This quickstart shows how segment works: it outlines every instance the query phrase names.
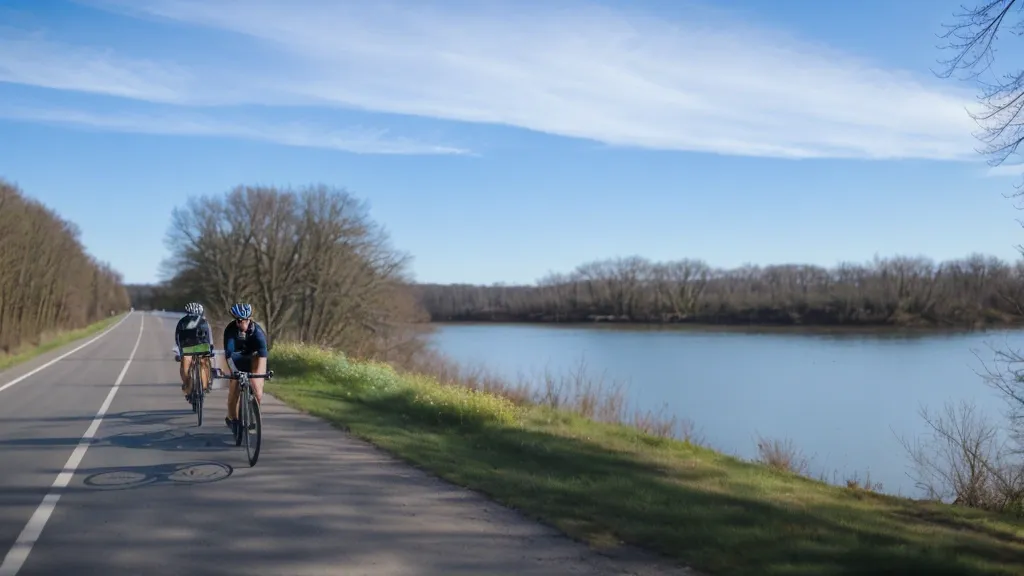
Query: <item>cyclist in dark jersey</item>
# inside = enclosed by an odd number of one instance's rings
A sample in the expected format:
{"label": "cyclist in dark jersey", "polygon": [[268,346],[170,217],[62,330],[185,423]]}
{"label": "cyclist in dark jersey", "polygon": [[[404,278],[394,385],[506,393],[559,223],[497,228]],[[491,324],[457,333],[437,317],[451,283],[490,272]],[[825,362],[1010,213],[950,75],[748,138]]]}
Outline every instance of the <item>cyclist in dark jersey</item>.
{"label": "cyclist in dark jersey", "polygon": [[[201,304],[193,302],[185,306],[186,315],[179,320],[175,328],[175,341],[177,352],[175,360],[180,362],[180,375],[182,382],[182,390],[187,401],[192,391],[192,384],[188,378],[189,370],[191,363],[197,357],[182,355],[184,353],[207,352],[213,354],[212,333]],[[211,381],[211,359],[207,357],[199,357],[200,365],[200,379],[205,390],[209,392]]]}
{"label": "cyclist in dark jersey", "polygon": [[[225,327],[223,335],[224,355],[229,374],[235,371],[257,373],[261,374],[267,371],[268,347],[266,335],[261,326],[251,319],[252,311],[251,305],[244,303],[236,303],[229,311],[234,320]],[[233,430],[238,421],[237,406],[240,393],[237,380],[232,379],[229,386],[228,399],[228,414],[224,422]],[[258,402],[262,401],[263,379],[250,379],[254,394]]]}

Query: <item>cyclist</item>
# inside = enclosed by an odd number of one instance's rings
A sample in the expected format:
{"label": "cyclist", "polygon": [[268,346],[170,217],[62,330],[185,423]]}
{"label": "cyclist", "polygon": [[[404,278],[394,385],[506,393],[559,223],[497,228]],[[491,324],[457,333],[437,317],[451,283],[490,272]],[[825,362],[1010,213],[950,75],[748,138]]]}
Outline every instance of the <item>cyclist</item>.
{"label": "cyclist", "polygon": [[[265,332],[252,318],[252,306],[241,302],[231,306],[230,313],[234,320],[227,325],[223,334],[224,357],[229,375],[236,371],[265,374],[268,355],[268,346]],[[241,393],[236,378],[229,381],[228,401],[228,413],[224,423],[234,431],[238,422],[237,405]],[[262,401],[263,378],[249,380],[258,403]]]}
{"label": "cyclist", "polygon": [[[182,382],[182,390],[186,400],[190,400],[193,384],[189,378],[190,363],[198,357],[183,355],[187,353],[207,353],[212,355],[213,351],[212,333],[201,303],[191,302],[185,305],[186,315],[179,320],[175,328],[176,362],[180,362],[180,375]],[[209,392],[211,381],[211,361],[209,356],[200,356],[200,378],[205,391]]]}

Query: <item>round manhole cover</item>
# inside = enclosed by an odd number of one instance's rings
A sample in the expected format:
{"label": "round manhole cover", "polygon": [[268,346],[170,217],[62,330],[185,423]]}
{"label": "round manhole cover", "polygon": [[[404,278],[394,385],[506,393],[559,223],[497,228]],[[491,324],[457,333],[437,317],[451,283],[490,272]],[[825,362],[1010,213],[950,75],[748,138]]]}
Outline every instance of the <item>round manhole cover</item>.
{"label": "round manhole cover", "polygon": [[224,479],[230,475],[229,469],[224,465],[208,463],[209,464],[198,464],[186,466],[178,469],[169,475],[169,479],[176,482],[209,482]]}
{"label": "round manhole cover", "polygon": [[122,487],[140,484],[152,479],[145,474],[132,471],[113,471],[104,473],[97,474],[89,478],[88,483],[93,486],[106,488],[113,487]]}

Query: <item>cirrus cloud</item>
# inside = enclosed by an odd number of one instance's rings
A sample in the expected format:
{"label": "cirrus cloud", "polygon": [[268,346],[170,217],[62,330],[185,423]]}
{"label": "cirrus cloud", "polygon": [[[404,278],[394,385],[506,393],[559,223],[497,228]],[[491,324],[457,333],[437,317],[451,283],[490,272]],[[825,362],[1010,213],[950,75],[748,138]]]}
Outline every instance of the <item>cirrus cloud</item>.
{"label": "cirrus cloud", "polygon": [[975,159],[974,124],[964,109],[973,102],[967,93],[938,88],[920,78],[773,31],[705,14],[688,21],[669,21],[646,14],[572,2],[507,4],[475,3],[460,7],[314,0],[81,0],[86,4],[131,16],[175,22],[169,33],[184,33],[190,25],[241,38],[276,56],[272,64],[258,57],[184,54],[162,67],[149,61],[100,61],[95,51],[87,79],[36,53],[34,70],[17,72],[0,57],[0,79],[41,86],[55,86],[169,103],[220,104],[317,105],[474,123],[503,125],[624,147],[787,158]]}

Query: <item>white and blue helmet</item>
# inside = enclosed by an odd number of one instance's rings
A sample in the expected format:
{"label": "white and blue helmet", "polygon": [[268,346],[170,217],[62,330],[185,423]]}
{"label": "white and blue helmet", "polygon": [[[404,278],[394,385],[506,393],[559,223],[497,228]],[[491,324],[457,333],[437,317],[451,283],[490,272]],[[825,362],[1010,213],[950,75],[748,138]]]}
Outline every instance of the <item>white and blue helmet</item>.
{"label": "white and blue helmet", "polygon": [[252,314],[252,308],[250,304],[240,302],[233,305],[230,310],[230,314],[237,319],[249,319]]}

